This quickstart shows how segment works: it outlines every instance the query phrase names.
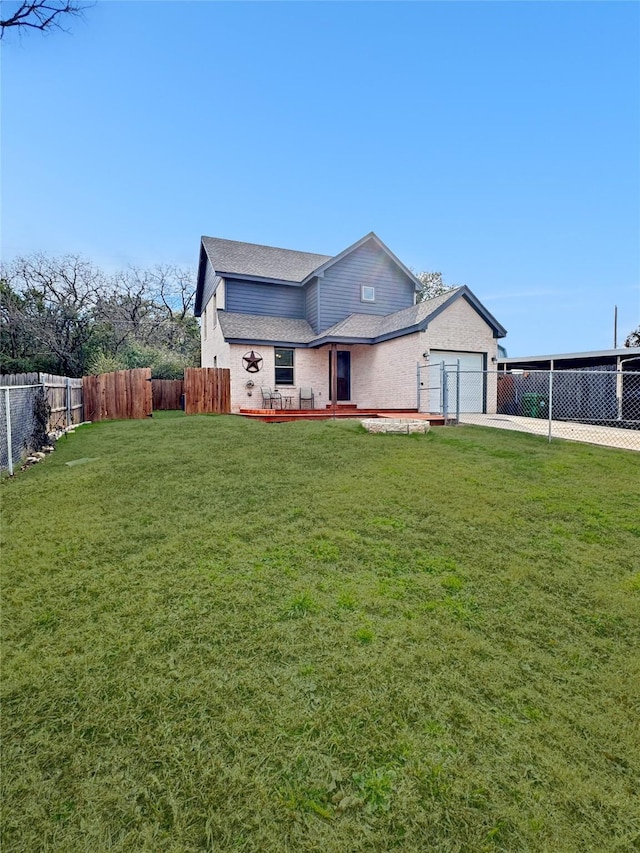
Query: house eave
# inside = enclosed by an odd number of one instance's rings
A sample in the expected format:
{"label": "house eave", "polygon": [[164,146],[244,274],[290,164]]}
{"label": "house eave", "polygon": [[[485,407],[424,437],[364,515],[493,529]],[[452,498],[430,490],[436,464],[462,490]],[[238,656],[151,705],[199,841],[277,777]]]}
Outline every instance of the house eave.
{"label": "house eave", "polygon": [[269,346],[295,348],[308,348],[310,343],[304,342],[275,339],[267,339],[236,337],[225,337],[225,342],[229,344],[240,344],[250,346]]}
{"label": "house eave", "polygon": [[243,274],[230,271],[224,271],[215,269],[215,274],[223,278],[228,278],[241,281],[249,281],[253,283],[269,285],[272,284],[287,286],[298,287],[302,287],[302,282],[297,281]]}
{"label": "house eave", "polygon": [[196,295],[194,305],[194,317],[200,317],[202,312],[202,299],[204,283],[204,265],[203,260],[208,258],[204,245],[201,238],[200,247],[200,251],[196,284]]}
{"label": "house eave", "polygon": [[424,321],[404,328],[383,334],[378,336],[373,339],[373,343],[378,343],[423,331],[428,324]]}
{"label": "house eave", "polygon": [[335,336],[331,335],[332,336],[324,336],[315,339],[307,345],[311,348],[317,348],[325,345],[334,343],[346,345],[357,344],[364,344],[369,345],[373,343],[373,339],[366,337]]}
{"label": "house eave", "polygon": [[339,335],[322,336],[315,339],[308,345],[311,347],[316,347],[332,343],[337,343],[346,345],[353,344],[358,344],[373,345],[397,338],[416,333],[423,330],[426,326],[424,322],[412,325],[371,337]]}

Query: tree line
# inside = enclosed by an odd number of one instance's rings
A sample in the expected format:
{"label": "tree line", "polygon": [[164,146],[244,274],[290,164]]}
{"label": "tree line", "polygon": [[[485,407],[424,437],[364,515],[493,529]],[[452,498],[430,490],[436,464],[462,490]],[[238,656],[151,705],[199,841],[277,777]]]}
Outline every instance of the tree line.
{"label": "tree line", "polygon": [[[55,257],[36,252],[0,266],[0,374],[38,371],[74,376],[140,367],[150,367],[155,378],[180,378],[185,367],[200,365],[200,325],[194,316],[195,283],[193,271],[170,265],[157,265],[148,269],[133,268],[108,274],[78,254]],[[435,297],[452,289],[437,271],[415,273],[423,285],[417,301]],[[640,328],[628,335],[626,346],[640,346]]]}
{"label": "tree line", "polygon": [[199,325],[193,314],[195,287],[193,272],[168,265],[158,265],[148,269],[133,268],[109,274],[79,255],[56,257],[36,253],[0,266],[0,373],[40,371],[72,376],[138,367],[151,367],[153,376],[160,378],[181,378],[185,366],[198,366],[200,357]]}
{"label": "tree line", "polygon": [[[185,366],[198,366],[200,355],[199,325],[193,314],[195,287],[193,272],[168,265],[148,269],[132,268],[109,275],[81,255],[50,257],[42,253],[34,253],[0,266],[0,374],[39,371],[73,376],[150,366],[155,378],[181,377]],[[423,272],[416,274],[423,286],[417,301],[431,298],[452,289],[443,282],[441,273]]]}

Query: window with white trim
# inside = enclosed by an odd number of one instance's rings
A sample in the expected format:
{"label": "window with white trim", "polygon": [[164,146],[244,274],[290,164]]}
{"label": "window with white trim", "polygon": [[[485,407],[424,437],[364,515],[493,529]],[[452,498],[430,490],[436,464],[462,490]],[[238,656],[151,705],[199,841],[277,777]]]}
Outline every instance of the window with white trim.
{"label": "window with white trim", "polygon": [[294,385],[294,350],[287,348],[275,348],[275,385]]}
{"label": "window with white trim", "polygon": [[375,287],[366,285],[361,285],[361,301],[366,302],[375,302]]}

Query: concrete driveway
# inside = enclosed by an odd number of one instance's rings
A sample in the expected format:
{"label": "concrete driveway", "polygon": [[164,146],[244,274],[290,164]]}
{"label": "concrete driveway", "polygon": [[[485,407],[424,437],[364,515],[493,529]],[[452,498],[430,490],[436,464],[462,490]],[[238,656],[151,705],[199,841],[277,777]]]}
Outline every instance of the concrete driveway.
{"label": "concrete driveway", "polygon": [[[554,420],[551,424],[552,439],[563,439],[640,452],[640,431]],[[547,437],[549,432],[549,420],[507,415],[461,414],[460,423],[477,425],[529,433]]]}

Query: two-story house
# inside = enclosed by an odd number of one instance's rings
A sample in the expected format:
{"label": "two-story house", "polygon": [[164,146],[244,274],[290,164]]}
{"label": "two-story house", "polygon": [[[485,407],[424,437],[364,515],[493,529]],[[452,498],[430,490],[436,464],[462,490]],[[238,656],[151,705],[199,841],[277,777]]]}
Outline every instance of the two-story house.
{"label": "two-story house", "polygon": [[460,287],[416,305],[420,283],[414,275],[372,231],[335,257],[209,237],[201,239],[195,311],[201,319],[202,366],[230,368],[232,411],[262,407],[261,388],[277,389],[297,407],[300,388],[312,388],[316,408],[324,407],[335,393],[338,403],[351,403],[363,408],[439,411],[435,396],[417,382],[419,364],[459,363],[483,388],[465,396],[476,411],[495,411],[495,379],[483,372],[496,363],[498,339],[507,333],[467,287]]}

